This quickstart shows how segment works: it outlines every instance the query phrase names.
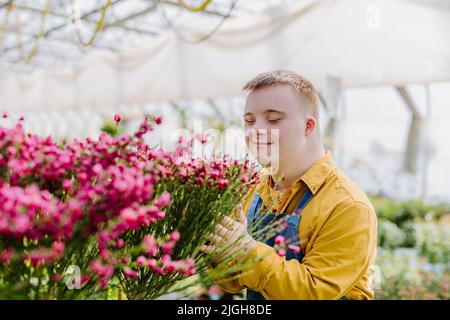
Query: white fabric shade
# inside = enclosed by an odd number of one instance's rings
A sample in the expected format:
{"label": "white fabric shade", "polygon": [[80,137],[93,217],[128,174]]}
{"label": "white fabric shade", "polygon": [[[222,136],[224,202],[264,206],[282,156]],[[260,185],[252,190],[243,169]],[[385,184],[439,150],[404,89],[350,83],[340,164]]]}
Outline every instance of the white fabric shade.
{"label": "white fabric shade", "polygon": [[450,80],[450,9],[446,6],[440,6],[438,1],[398,0],[294,0],[273,8],[249,19],[229,19],[215,35],[206,41],[195,44],[183,42],[170,30],[155,38],[151,43],[133,51],[120,53],[98,52],[89,56],[81,64],[62,70],[51,70],[45,69],[30,75],[18,75],[5,78],[0,84],[0,111],[19,111],[61,110],[83,108],[104,108],[127,104],[140,104],[167,101],[202,99],[239,94],[244,83],[260,72],[281,68],[295,71],[310,79],[321,90],[325,89],[327,77],[339,78],[343,87],[391,85],[403,85],[411,83],[425,83]]}

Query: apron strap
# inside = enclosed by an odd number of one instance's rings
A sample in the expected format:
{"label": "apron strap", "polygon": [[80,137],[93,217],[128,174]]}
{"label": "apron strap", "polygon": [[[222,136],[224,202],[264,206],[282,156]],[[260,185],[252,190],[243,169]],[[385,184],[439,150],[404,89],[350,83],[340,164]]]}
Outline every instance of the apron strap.
{"label": "apron strap", "polygon": [[307,188],[302,198],[295,211],[296,216],[298,214],[299,214],[313,197],[313,194],[309,188]]}
{"label": "apron strap", "polygon": [[[300,213],[313,197],[314,195],[308,187],[303,196],[295,211],[289,218],[289,220],[295,220],[294,222],[298,224],[301,216]],[[247,213],[247,223],[250,227],[252,225],[254,217],[260,209],[262,202],[261,196],[256,192],[249,207]]]}
{"label": "apron strap", "polygon": [[259,208],[261,205],[262,200],[257,192],[255,192],[255,194],[249,207],[247,213],[247,222],[248,226],[251,226],[253,222],[253,219],[259,209]]}

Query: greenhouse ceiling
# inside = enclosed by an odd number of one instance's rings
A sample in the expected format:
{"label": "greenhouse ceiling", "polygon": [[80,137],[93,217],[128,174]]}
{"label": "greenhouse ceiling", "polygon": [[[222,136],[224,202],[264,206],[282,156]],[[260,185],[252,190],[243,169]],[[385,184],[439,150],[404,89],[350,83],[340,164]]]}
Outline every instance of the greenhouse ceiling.
{"label": "greenhouse ceiling", "polygon": [[[175,32],[183,41],[195,42],[202,41],[213,34],[226,19],[252,15],[273,5],[279,4],[283,0],[239,0],[164,1],[160,0],[103,0],[99,1],[81,0],[0,0],[0,78],[12,74],[21,74],[44,68],[60,68],[78,63],[89,53],[100,50],[115,51],[129,50],[152,41],[160,33],[166,31]],[[200,38],[193,36],[192,30],[200,30],[204,36]]]}

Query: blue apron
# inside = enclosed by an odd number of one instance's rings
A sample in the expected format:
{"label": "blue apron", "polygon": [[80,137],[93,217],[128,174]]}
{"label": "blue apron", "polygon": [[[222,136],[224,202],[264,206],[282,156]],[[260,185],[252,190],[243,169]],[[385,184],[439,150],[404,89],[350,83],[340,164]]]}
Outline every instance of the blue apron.
{"label": "blue apron", "polygon": [[[274,214],[275,213],[269,214],[260,213],[260,209],[262,204],[262,200],[257,191],[249,207],[247,215],[247,220],[249,231],[253,223],[254,218],[259,222],[256,228],[258,230],[265,227],[276,218],[279,219],[288,215],[287,224],[285,228],[269,239],[265,243],[273,247],[275,243],[275,237],[279,235],[283,236],[289,244],[300,246],[299,239],[299,227],[301,215],[300,213],[313,197],[313,194],[308,187],[303,196],[294,213],[286,213],[286,212]],[[289,248],[286,249],[286,260],[297,259],[300,263],[302,260],[304,255],[302,249],[298,254]],[[247,289],[247,293],[246,300],[265,300],[264,296],[260,293],[249,289]],[[348,298],[342,297],[343,300]],[[264,218],[260,217],[264,214]]]}

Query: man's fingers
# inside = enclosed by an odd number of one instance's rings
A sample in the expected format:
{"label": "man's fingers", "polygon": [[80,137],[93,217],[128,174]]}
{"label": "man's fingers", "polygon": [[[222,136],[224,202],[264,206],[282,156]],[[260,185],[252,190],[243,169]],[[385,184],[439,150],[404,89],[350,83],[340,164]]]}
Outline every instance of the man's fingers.
{"label": "man's fingers", "polygon": [[207,254],[211,254],[215,252],[216,250],[215,246],[211,245],[202,245],[200,249],[203,252]]}
{"label": "man's fingers", "polygon": [[207,239],[213,243],[218,244],[220,244],[224,239],[220,236],[216,234],[212,233],[207,236]]}
{"label": "man's fingers", "polygon": [[216,227],[216,231],[217,235],[219,235],[221,237],[227,237],[225,236],[229,235],[229,229],[228,229],[221,224],[218,224]]}
{"label": "man's fingers", "polygon": [[244,211],[243,210],[241,205],[239,205],[237,211],[237,216],[233,219],[227,216],[225,216],[221,222],[221,223],[229,228],[233,228],[235,226],[236,222],[238,222],[244,225],[248,224],[247,223],[247,218]]}
{"label": "man's fingers", "polygon": [[234,219],[238,219],[239,213],[242,209],[242,205],[241,203],[239,204],[235,207],[233,208],[232,213],[230,217]]}
{"label": "man's fingers", "polygon": [[247,223],[247,217],[242,207],[242,205],[240,205],[238,210],[238,214],[239,220],[242,224],[246,225]]}
{"label": "man's fingers", "polygon": [[231,218],[227,216],[224,216],[221,222],[220,222],[222,225],[230,228],[233,227],[234,223],[236,223],[234,222],[236,221]]}

